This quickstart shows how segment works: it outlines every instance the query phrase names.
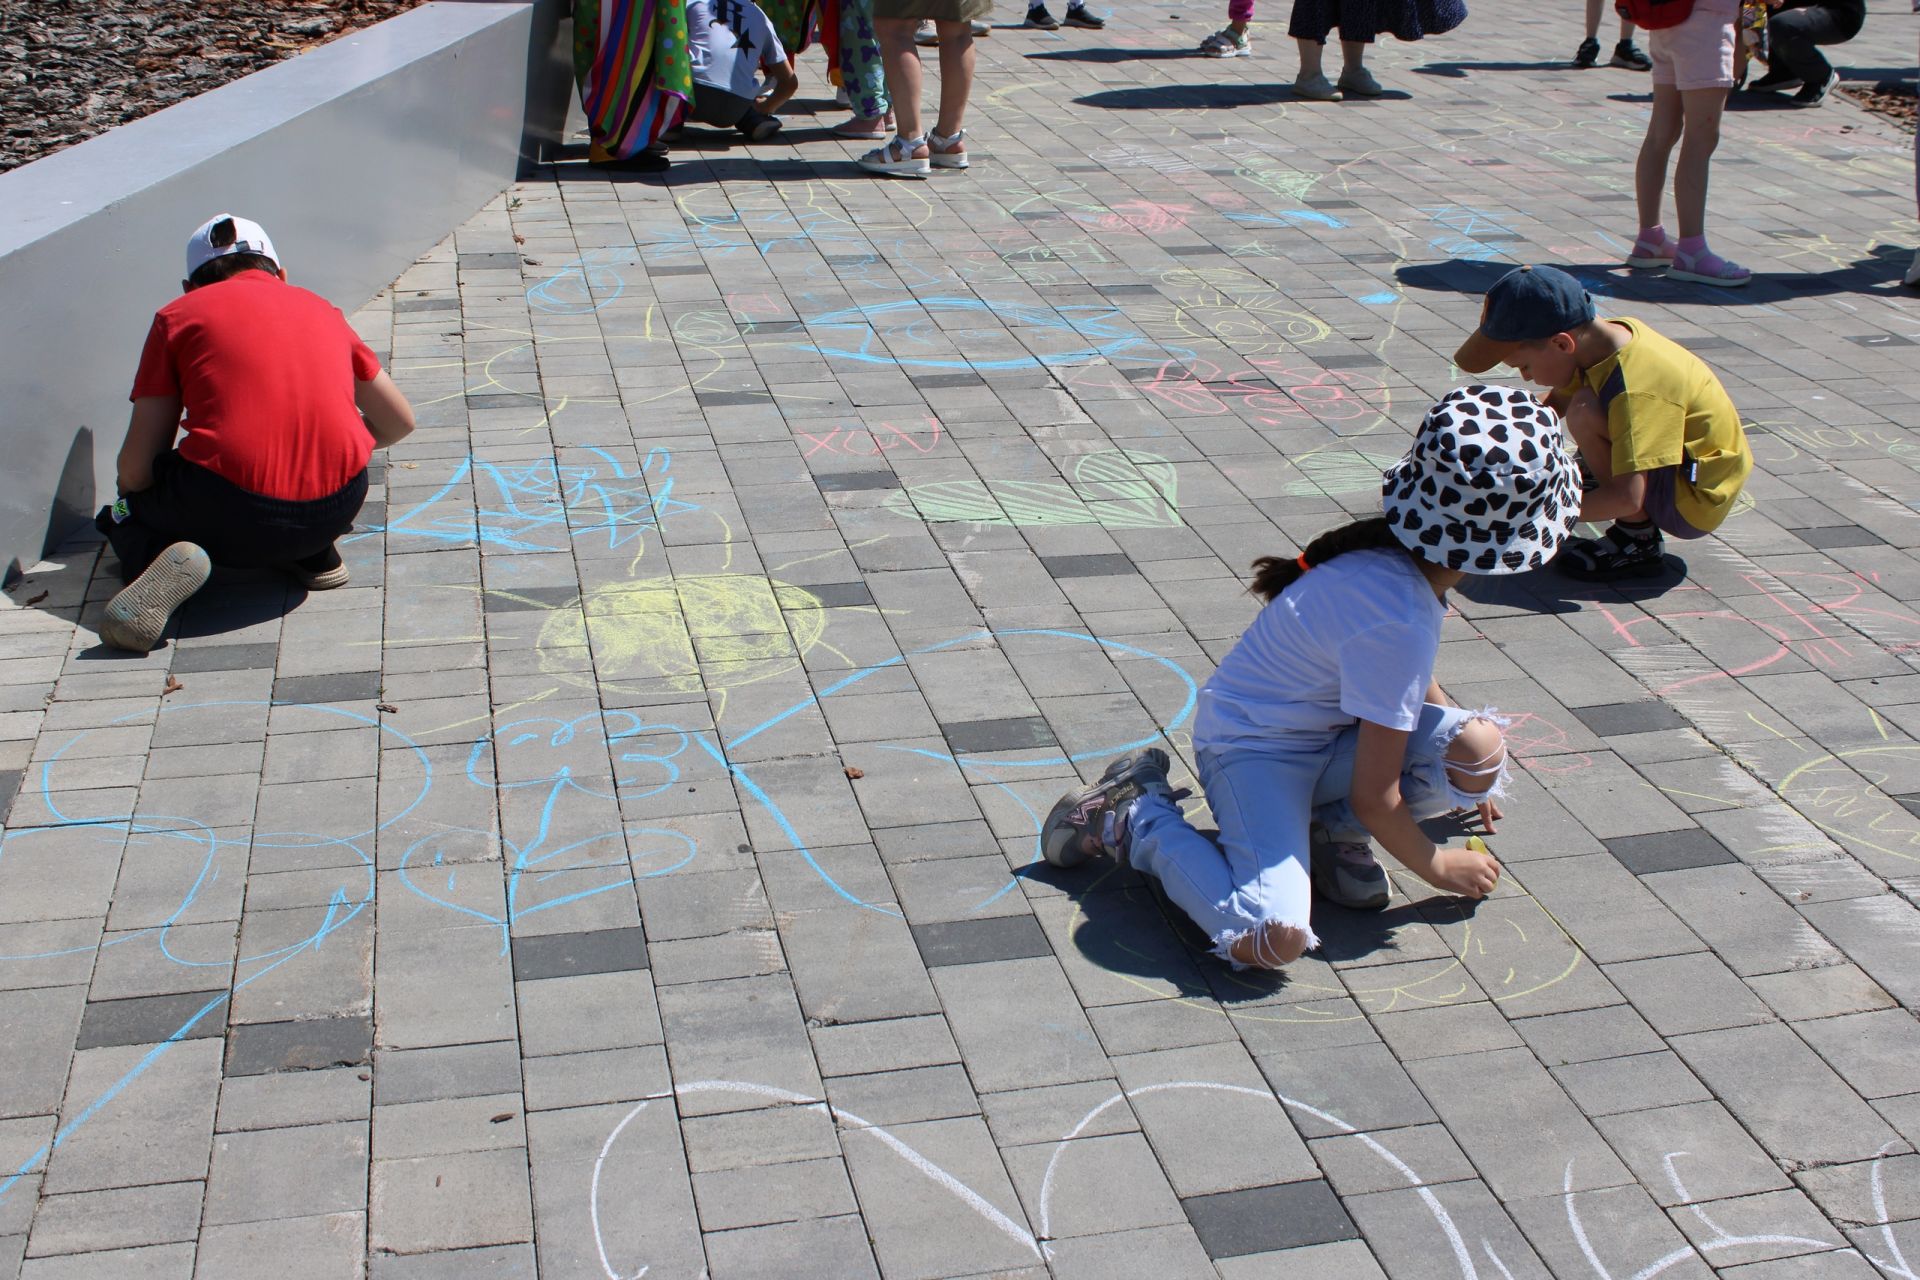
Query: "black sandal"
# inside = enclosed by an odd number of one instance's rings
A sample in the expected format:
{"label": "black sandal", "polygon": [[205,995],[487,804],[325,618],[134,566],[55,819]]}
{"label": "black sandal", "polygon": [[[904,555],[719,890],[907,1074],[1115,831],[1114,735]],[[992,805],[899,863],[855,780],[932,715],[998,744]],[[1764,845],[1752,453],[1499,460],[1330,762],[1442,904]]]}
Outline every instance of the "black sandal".
{"label": "black sandal", "polygon": [[1616,523],[1603,538],[1571,539],[1564,546],[1553,564],[1568,576],[1583,581],[1610,581],[1625,578],[1648,578],[1660,576],[1668,570],[1663,540],[1658,534],[1645,540],[1626,533]]}

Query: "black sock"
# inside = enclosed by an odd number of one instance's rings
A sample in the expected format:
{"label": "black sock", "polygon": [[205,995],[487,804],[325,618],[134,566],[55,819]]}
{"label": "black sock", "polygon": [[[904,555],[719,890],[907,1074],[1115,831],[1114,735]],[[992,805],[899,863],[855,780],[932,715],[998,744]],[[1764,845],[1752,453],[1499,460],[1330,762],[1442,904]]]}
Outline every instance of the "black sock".
{"label": "black sock", "polygon": [[1661,536],[1659,528],[1653,520],[1631,521],[1622,519],[1617,521],[1614,527],[1618,529],[1626,536],[1640,542],[1658,541]]}

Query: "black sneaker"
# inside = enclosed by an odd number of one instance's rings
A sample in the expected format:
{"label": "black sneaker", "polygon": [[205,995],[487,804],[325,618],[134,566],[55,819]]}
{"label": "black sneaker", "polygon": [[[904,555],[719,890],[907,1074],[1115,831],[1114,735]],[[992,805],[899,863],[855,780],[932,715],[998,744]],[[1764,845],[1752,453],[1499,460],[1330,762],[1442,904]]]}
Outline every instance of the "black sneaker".
{"label": "black sneaker", "polygon": [[1105,28],[1105,20],[1089,11],[1081,3],[1070,3],[1062,20],[1065,25],[1080,28],[1097,30]]}
{"label": "black sneaker", "polygon": [[1663,539],[1656,530],[1652,537],[1638,537],[1626,532],[1616,522],[1604,537],[1572,539],[1564,544],[1553,564],[1568,576],[1581,581],[1604,582],[1627,578],[1649,578],[1659,576],[1667,570]]}
{"label": "black sneaker", "polygon": [[1126,812],[1141,795],[1156,794],[1176,803],[1192,793],[1173,790],[1167,776],[1172,761],[1164,751],[1154,748],[1113,761],[1095,783],[1083,789],[1070,790],[1054,805],[1041,829],[1041,854],[1052,865],[1063,868],[1077,866],[1099,851],[1121,858],[1127,845]]}
{"label": "black sneaker", "polygon": [[349,572],[345,566],[336,546],[330,545],[323,551],[302,559],[290,562],[285,567],[286,571],[296,578],[308,591],[332,590],[345,586],[349,580]]}
{"label": "black sneaker", "polygon": [[1060,22],[1051,16],[1044,4],[1039,4],[1029,8],[1026,18],[1025,26],[1051,31],[1059,29]]}
{"label": "black sneaker", "polygon": [[1833,88],[1839,83],[1840,77],[1837,71],[1831,72],[1823,84],[1803,84],[1800,90],[1791,96],[1790,101],[1795,107],[1814,107],[1822,105]]}
{"label": "black sneaker", "polygon": [[1631,39],[1622,39],[1615,46],[1610,61],[1612,67],[1641,71],[1651,71],[1652,63],[1650,56],[1634,44]]}
{"label": "black sneaker", "polygon": [[1803,84],[1802,78],[1783,67],[1770,68],[1763,76],[1745,85],[1747,90],[1759,92],[1778,92],[1798,88]]}
{"label": "black sneaker", "polygon": [[1572,63],[1573,69],[1588,69],[1597,65],[1601,50],[1600,42],[1595,38],[1588,38],[1581,43],[1577,50]]}
{"label": "black sneaker", "polygon": [[1390,901],[1390,881],[1367,841],[1330,841],[1323,829],[1315,825],[1310,834],[1310,877],[1315,890],[1323,899],[1353,910],[1382,911]]}

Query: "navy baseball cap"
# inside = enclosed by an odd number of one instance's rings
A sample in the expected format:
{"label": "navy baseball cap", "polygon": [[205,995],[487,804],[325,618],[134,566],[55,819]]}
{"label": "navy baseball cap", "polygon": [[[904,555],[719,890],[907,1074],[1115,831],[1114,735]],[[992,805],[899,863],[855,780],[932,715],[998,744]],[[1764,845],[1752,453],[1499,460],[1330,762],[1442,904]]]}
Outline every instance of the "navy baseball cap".
{"label": "navy baseball cap", "polygon": [[1455,352],[1454,363],[1464,372],[1478,374],[1494,368],[1523,343],[1538,341],[1594,321],[1597,314],[1590,294],[1573,276],[1552,267],[1528,265],[1509,271],[1486,292],[1479,329]]}

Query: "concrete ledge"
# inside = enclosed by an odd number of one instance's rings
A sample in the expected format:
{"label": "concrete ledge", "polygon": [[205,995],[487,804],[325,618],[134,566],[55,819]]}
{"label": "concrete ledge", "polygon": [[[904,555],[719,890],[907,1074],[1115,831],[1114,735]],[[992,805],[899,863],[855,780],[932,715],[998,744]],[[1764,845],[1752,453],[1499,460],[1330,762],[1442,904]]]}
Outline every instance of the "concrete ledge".
{"label": "concrete ledge", "polygon": [[352,311],[514,180],[526,121],[532,4],[432,3],[1,176],[0,180],[0,429],[7,462],[0,476],[0,568],[35,561],[113,491],[113,462],[127,419],[127,394],[151,313],[179,292],[185,235],[221,209],[242,213],[268,226],[292,279]]}

